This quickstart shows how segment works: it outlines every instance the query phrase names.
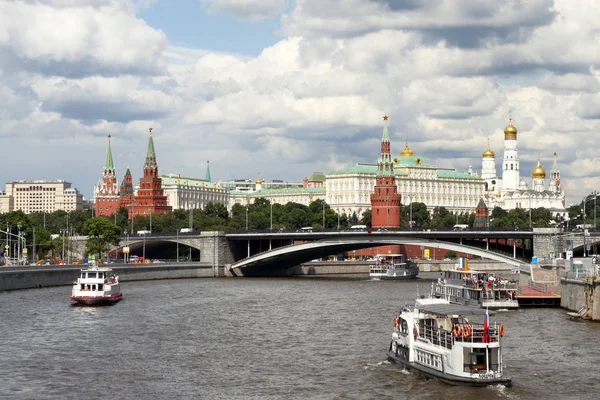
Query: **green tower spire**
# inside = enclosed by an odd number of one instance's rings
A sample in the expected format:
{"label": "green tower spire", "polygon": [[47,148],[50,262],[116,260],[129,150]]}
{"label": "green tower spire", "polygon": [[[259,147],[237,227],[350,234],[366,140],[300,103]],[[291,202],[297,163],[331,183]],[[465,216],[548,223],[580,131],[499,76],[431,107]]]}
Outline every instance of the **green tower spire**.
{"label": "green tower spire", "polygon": [[114,171],[114,166],[110,142],[111,136],[112,135],[108,134],[108,148],[106,156],[105,167],[104,166],[105,171],[110,170]]}
{"label": "green tower spire", "polygon": [[211,176],[209,162],[207,159],[207,163],[205,179],[207,182],[211,182]]}
{"label": "green tower spire", "polygon": [[152,135],[152,129],[154,128],[149,128],[149,132],[150,134],[148,144],[147,153],[144,165],[144,168],[157,168],[156,158],[153,140]]}

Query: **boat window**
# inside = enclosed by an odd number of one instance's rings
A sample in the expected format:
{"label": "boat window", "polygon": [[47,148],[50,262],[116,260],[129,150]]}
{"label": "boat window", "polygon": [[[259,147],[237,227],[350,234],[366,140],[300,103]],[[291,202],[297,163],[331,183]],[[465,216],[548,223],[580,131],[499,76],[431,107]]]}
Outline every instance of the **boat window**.
{"label": "boat window", "polygon": [[99,284],[98,286],[98,290],[101,291],[103,290],[103,284]]}
{"label": "boat window", "polygon": [[96,272],[89,272],[88,274],[88,278],[96,278],[97,275]]}

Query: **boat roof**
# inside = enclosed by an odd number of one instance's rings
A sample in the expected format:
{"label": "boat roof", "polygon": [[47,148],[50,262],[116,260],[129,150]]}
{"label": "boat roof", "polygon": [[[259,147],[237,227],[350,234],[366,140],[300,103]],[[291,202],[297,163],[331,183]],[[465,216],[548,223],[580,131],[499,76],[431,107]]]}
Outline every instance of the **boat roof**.
{"label": "boat roof", "polygon": [[[426,304],[417,306],[418,310],[421,312],[431,313],[441,315],[486,315],[486,310],[479,308],[455,304],[437,304]],[[488,311],[488,315],[495,315],[496,312]]]}

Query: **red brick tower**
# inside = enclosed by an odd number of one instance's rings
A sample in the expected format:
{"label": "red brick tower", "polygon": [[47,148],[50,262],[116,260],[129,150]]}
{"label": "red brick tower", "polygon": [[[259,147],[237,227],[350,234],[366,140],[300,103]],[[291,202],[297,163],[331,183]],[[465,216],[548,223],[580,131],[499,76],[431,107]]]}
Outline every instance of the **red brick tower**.
{"label": "red brick tower", "polygon": [[100,216],[101,215],[110,216],[118,210],[120,199],[116,176],[116,172],[113,161],[110,140],[111,136],[109,133],[108,138],[108,147],[102,178],[98,183],[94,190],[95,210],[95,215]]}
{"label": "red brick tower", "polygon": [[372,217],[372,228],[395,228],[400,227],[400,211],[401,195],[397,191],[393,165],[390,152],[390,142],[387,124],[388,117],[384,115],[384,127],[381,142],[381,154],[378,161],[378,167],[374,191],[371,195]]}
{"label": "red brick tower", "polygon": [[131,205],[134,203],[134,194],[132,180],[132,175],[128,166],[120,188],[120,202],[119,207],[123,207],[127,209],[129,214]]}
{"label": "red brick tower", "polygon": [[144,165],[144,171],[143,176],[140,180],[140,185],[137,193],[134,197],[134,201],[133,205],[129,207],[129,218],[140,215],[148,215],[152,213],[168,213],[172,211],[172,207],[167,205],[167,199],[162,188],[162,179],[159,177],[152,135],[152,127],[149,130],[150,135],[148,145],[147,153]]}
{"label": "red brick tower", "polygon": [[485,228],[489,227],[489,223],[488,214],[489,214],[488,209],[483,199],[480,200],[475,210],[475,215],[474,228]]}

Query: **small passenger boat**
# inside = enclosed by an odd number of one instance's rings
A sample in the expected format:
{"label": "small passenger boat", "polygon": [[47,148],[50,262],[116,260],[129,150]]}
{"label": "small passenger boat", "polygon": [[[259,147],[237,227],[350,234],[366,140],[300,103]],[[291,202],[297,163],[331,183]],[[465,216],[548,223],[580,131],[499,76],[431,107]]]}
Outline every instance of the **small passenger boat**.
{"label": "small passenger boat", "polygon": [[479,306],[483,308],[496,310],[501,309],[516,309],[520,307],[517,299],[518,287],[518,281],[514,279],[508,279],[496,276],[494,273],[483,271],[475,271],[468,268],[456,268],[445,272],[444,277],[439,279],[432,292],[432,296],[448,299],[451,303],[476,306]]}
{"label": "small passenger boat", "polygon": [[369,277],[375,279],[395,280],[408,279],[412,279],[417,277],[419,270],[417,264],[413,262],[404,260],[404,256],[401,254],[378,254],[375,258],[375,264],[369,266]]}
{"label": "small passenger boat", "polygon": [[446,383],[454,385],[485,386],[498,384],[509,386],[511,381],[504,372],[501,343],[504,333],[503,325],[491,322],[488,317],[495,314],[479,308],[452,304],[444,299],[429,298],[417,300],[416,305],[404,307],[394,318],[394,330],[387,354],[389,360],[402,365],[410,370],[414,370],[430,378],[436,378]]}
{"label": "small passenger boat", "polygon": [[70,297],[73,301],[73,304],[90,305],[112,304],[122,299],[122,293],[120,289],[118,276],[114,274],[113,270],[108,267],[99,267],[94,265],[88,268],[80,270],[80,277],[74,283]]}

